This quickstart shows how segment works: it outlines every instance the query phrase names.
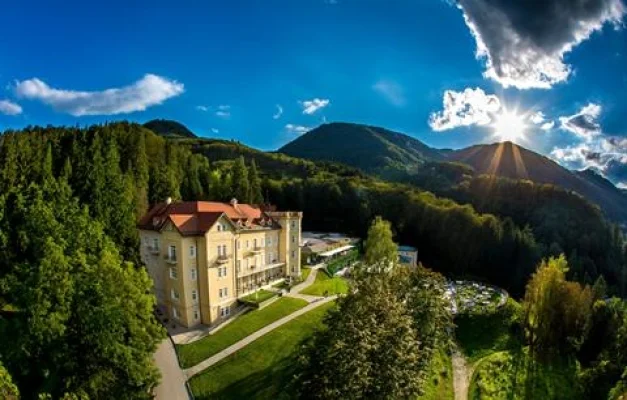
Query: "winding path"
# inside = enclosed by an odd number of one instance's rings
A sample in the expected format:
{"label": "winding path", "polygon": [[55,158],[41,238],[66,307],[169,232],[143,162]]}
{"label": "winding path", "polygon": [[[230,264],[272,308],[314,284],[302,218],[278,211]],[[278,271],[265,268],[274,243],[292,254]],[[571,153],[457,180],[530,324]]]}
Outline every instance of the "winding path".
{"label": "winding path", "polygon": [[452,361],[454,384],[455,400],[468,400],[468,392],[470,380],[472,376],[473,370],[472,366],[469,365],[464,355],[460,351],[456,344],[452,353]]}

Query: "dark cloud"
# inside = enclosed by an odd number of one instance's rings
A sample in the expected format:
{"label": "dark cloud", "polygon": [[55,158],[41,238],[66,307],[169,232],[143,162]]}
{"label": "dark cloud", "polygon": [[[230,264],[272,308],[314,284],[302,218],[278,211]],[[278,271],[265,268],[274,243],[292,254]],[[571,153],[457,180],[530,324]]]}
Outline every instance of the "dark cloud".
{"label": "dark cloud", "polygon": [[589,37],[591,33],[602,28],[605,23],[612,23],[618,27],[625,13],[625,7],[621,0],[457,0],[457,5],[463,12],[466,22],[477,42],[477,56],[486,59],[486,76],[497,81],[506,87],[511,86],[522,88],[549,88],[554,84],[565,81],[571,73],[571,67],[564,63],[563,56]]}

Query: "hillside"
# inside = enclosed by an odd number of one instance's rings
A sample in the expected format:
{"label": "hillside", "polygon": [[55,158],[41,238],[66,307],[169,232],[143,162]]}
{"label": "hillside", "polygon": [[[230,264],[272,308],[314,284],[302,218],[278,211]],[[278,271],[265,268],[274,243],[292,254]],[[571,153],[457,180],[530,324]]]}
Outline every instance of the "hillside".
{"label": "hillside", "polygon": [[439,160],[443,158],[438,151],[407,135],[378,127],[347,123],[330,123],[319,126],[282,147],[279,152],[295,157],[304,158],[319,161],[329,161],[342,163],[362,170],[366,172],[386,177],[395,176],[400,172],[409,172],[414,171],[426,161]]}
{"label": "hillside", "polygon": [[447,153],[447,160],[464,163],[473,167],[478,174],[488,174],[515,179],[526,179],[534,182],[553,184],[578,193],[590,201],[600,206],[610,218],[622,221],[627,221],[627,197],[610,182],[591,170],[576,172],[571,171],[561,166],[548,158],[510,142],[478,145]]}
{"label": "hillside", "polygon": [[193,133],[187,127],[180,123],[176,121],[163,119],[154,119],[143,124],[143,126],[162,136],[167,137],[175,137],[194,138],[198,137]]}

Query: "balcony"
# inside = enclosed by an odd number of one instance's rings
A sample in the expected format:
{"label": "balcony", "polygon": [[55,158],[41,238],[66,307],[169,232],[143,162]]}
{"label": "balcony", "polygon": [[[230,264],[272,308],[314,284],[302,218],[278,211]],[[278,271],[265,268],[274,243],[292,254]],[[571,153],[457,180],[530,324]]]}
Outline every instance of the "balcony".
{"label": "balcony", "polygon": [[220,264],[224,264],[228,262],[229,261],[229,257],[226,255],[220,255],[216,260],[217,263]]}
{"label": "balcony", "polygon": [[164,257],[165,262],[169,264],[175,264],[177,263],[177,259],[176,256],[166,255]]}

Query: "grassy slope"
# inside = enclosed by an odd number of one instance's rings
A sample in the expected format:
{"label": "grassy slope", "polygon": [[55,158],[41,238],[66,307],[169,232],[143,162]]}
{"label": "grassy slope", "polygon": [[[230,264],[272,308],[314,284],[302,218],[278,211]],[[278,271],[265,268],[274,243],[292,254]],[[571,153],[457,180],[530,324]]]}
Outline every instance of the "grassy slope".
{"label": "grassy slope", "polygon": [[581,398],[576,382],[577,367],[575,362],[540,363],[532,361],[525,350],[519,351],[506,351],[494,353],[479,362],[473,375],[469,390],[469,399],[473,400],[486,399],[560,399],[569,400]]}
{"label": "grassy slope", "polygon": [[517,319],[519,315],[520,305],[510,298],[507,304],[497,312],[485,314],[461,315],[456,318],[456,336],[462,350],[475,369],[470,383],[469,396],[470,400],[501,399],[578,399],[579,395],[576,385],[576,365],[568,362],[547,363],[534,362],[530,359],[520,337]]}
{"label": "grassy slope", "polygon": [[346,294],[348,291],[348,284],[344,278],[338,277],[329,277],[323,270],[319,270],[316,276],[315,282],[310,286],[301,291],[302,294],[318,296],[323,296],[326,291],[328,295],[339,294]]}
{"label": "grassy slope", "polygon": [[187,368],[197,364],[207,358],[217,353],[267,325],[302,308],[307,305],[307,301],[291,298],[282,298],[262,310],[256,310],[241,316],[214,334],[190,344],[177,346],[181,367]]}
{"label": "grassy slope", "polygon": [[301,277],[304,282],[308,277],[311,272],[311,268],[302,268],[301,271]]}
{"label": "grassy slope", "polygon": [[245,302],[252,303],[261,303],[277,295],[275,292],[270,291],[263,289],[261,289],[254,293],[244,297],[241,300]]}
{"label": "grassy slope", "polygon": [[208,399],[275,399],[290,398],[289,391],[284,389],[290,384],[296,360],[297,348],[302,341],[311,335],[314,331],[323,327],[322,320],[328,309],[334,306],[332,302],[323,305],[299,317],[266,335],[234,354],[191,379],[190,383],[193,394],[197,400]]}
{"label": "grassy slope", "polygon": [[418,398],[420,400],[454,400],[453,377],[451,358],[446,351],[442,350],[436,354],[433,361],[424,386],[424,394]]}
{"label": "grassy slope", "polygon": [[493,313],[484,314],[462,315],[458,316],[455,321],[457,327],[456,332],[456,336],[461,348],[468,360],[472,363],[495,352],[505,350],[520,348],[521,344],[518,336],[513,333],[517,326],[516,321],[519,311],[520,305],[510,298],[504,307]]}

